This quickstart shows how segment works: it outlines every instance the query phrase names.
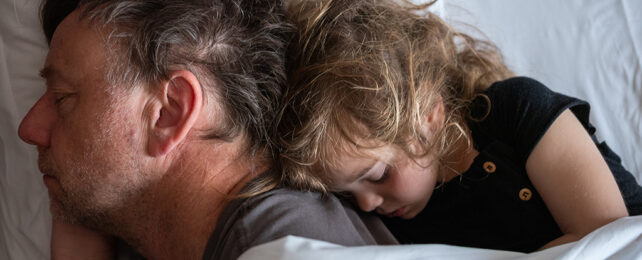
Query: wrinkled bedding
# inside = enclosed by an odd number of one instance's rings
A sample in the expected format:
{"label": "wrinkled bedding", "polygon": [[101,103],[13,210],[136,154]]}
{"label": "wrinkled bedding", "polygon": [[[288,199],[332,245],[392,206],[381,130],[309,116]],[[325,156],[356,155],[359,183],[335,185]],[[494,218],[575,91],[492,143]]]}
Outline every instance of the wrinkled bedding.
{"label": "wrinkled bedding", "polygon": [[440,259],[463,260],[498,259],[637,259],[642,258],[642,215],[620,219],[589,234],[579,241],[528,254],[506,251],[461,247],[437,244],[416,245],[344,247],[332,243],[293,236],[289,236],[250,249],[241,256],[238,260],[274,260],[315,259],[319,260],[328,259],[372,260],[379,259]]}

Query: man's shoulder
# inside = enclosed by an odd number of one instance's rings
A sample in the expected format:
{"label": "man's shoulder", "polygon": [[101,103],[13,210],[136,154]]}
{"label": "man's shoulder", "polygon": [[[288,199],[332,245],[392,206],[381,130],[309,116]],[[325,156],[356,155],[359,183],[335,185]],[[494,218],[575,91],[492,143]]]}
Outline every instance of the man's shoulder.
{"label": "man's shoulder", "polygon": [[[300,191],[284,188],[270,191],[244,200],[238,207],[237,213],[234,217],[241,226],[259,234],[255,235],[255,239],[265,239],[276,238],[287,235],[312,236],[324,236],[316,232],[323,232],[331,229],[330,225],[339,225],[350,226],[361,220],[351,207],[345,207],[338,198],[331,194],[324,194],[313,192]],[[340,223],[332,223],[336,221]]]}
{"label": "man's shoulder", "polygon": [[379,241],[387,241],[395,238],[388,238],[386,234],[379,231],[384,226],[380,221],[367,218],[363,219],[352,207],[346,206],[334,195],[311,192],[299,191],[284,188],[274,190],[248,198],[238,199],[231,202],[222,215],[211,237],[206,250],[206,255],[217,257],[232,256],[243,252],[253,246],[272,241],[288,235],[297,236],[321,240],[348,246],[375,244]]}
{"label": "man's shoulder", "polygon": [[293,235],[322,240],[348,246],[364,245],[382,243],[396,243],[396,241],[388,231],[378,217],[355,209],[348,201],[342,200],[330,193],[326,194],[281,188],[266,193],[246,200],[242,216],[245,227],[252,230],[260,230],[264,233],[255,235],[257,239],[270,241],[288,235]]}
{"label": "man's shoulder", "polygon": [[261,212],[267,209],[296,213],[300,212],[303,213],[307,210],[320,208],[331,209],[339,209],[344,210],[341,201],[335,196],[331,194],[323,194],[315,192],[293,190],[288,188],[278,188],[243,200],[241,206],[245,211],[245,213],[250,215],[254,212]]}

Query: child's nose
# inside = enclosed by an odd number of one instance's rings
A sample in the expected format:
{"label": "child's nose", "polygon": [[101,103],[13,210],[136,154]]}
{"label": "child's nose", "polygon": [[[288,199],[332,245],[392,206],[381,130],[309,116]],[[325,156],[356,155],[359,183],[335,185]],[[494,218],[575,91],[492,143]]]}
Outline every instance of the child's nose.
{"label": "child's nose", "polygon": [[376,193],[375,192],[365,191],[366,192],[362,192],[356,193],[354,194],[356,198],[358,204],[361,210],[366,211],[364,212],[369,212],[374,210],[382,204],[383,200],[383,198]]}
{"label": "child's nose", "polygon": [[23,119],[19,127],[18,132],[19,137],[26,143],[42,147],[48,147],[50,140],[50,131],[56,119],[55,110],[52,101],[48,100],[46,94],[38,100]]}

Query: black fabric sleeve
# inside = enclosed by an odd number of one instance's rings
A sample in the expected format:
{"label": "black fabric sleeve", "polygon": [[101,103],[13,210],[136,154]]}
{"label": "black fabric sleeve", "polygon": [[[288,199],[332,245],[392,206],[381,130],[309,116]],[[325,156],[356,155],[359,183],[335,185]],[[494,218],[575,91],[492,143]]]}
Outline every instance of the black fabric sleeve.
{"label": "black fabric sleeve", "polygon": [[550,126],[561,113],[567,109],[571,110],[591,135],[594,130],[589,124],[589,104],[584,101],[554,92],[536,80],[524,77],[517,77],[494,83],[485,93],[490,100],[490,113],[481,125],[482,130],[490,136],[494,136],[515,148],[521,160],[525,162],[536,145],[546,132]]}
{"label": "black fabric sleeve", "polygon": [[[552,91],[538,81],[523,77],[518,77],[495,83],[485,93],[490,100],[491,107],[490,112],[486,119],[478,123],[470,124],[476,146],[480,140],[481,146],[493,139],[501,141],[513,147],[522,164],[525,164],[532,151],[551,125],[564,110],[570,109],[588,132],[608,166],[613,175],[622,195],[630,215],[642,215],[642,188],[637,182],[634,176],[622,165],[620,157],[603,142],[598,141],[594,134],[596,130],[589,122],[590,107],[587,102]],[[487,110],[483,102],[475,101],[471,111],[473,115],[483,114]]]}

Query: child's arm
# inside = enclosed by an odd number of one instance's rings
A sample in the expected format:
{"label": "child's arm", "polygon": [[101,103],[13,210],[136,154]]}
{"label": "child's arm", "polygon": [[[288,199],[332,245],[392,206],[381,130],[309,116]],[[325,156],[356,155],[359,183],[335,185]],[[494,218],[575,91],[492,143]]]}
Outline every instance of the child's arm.
{"label": "child's arm", "polygon": [[543,199],[564,235],[546,244],[544,248],[578,240],[592,231],[614,220],[628,215],[623,199],[612,173],[591,138],[571,111],[567,109],[551,125],[528,158],[526,168],[529,178]]}

